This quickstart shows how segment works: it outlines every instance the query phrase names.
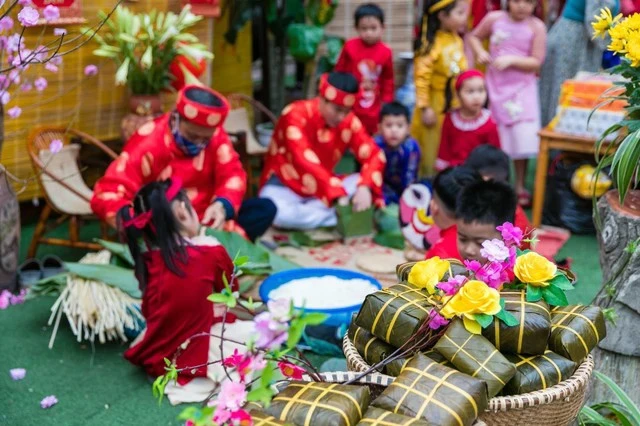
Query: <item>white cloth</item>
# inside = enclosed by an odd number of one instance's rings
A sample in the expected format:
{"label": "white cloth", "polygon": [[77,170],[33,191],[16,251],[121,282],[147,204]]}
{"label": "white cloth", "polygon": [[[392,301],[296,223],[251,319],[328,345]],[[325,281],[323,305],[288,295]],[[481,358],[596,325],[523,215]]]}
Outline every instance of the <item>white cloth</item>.
{"label": "white cloth", "polygon": [[[220,349],[220,338],[211,337],[210,341],[208,358],[209,362],[216,362],[207,366],[207,377],[201,377],[195,378],[185,385],[181,385],[172,381],[165,387],[165,394],[173,406],[182,403],[196,403],[201,402],[211,395],[215,387],[216,382],[222,381],[225,377],[224,369],[219,361],[223,358]],[[254,325],[253,321],[244,321],[236,320],[234,323],[226,324],[224,337],[238,342],[247,342],[254,331]],[[233,354],[234,349],[238,349],[242,354],[246,349],[244,345],[225,341],[223,348],[223,354],[225,358]],[[222,323],[212,325],[210,332],[213,335],[220,336],[222,329]],[[236,373],[229,372],[232,379]]]}
{"label": "white cloth", "polygon": [[[297,194],[287,187],[282,185],[272,184],[266,184],[260,192],[260,197],[271,199],[277,207],[277,212],[273,224],[277,227],[287,229],[309,230],[321,227],[331,227],[337,225],[337,216],[334,208],[328,207],[317,198],[313,197],[303,197]],[[348,195],[352,196],[356,191],[359,178],[359,174],[351,174],[343,180],[343,186]]]}

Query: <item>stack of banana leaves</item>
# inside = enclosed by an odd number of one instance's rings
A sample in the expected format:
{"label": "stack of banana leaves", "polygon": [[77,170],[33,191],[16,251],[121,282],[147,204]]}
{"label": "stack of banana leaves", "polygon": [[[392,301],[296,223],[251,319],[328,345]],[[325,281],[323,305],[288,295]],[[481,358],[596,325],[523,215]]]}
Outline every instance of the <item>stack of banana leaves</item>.
{"label": "stack of banana leaves", "polygon": [[[126,340],[137,335],[145,325],[140,309],[142,295],[134,274],[134,261],[126,245],[102,240],[96,240],[105,248],[101,252],[86,254],[79,262],[64,262],[66,272],[41,280],[31,288],[30,297],[52,296],[57,298],[52,306],[49,324],[54,326],[48,347],[52,348],[63,314],[65,315],[72,331],[79,342],[83,340],[105,342],[111,340]],[[207,230],[208,234],[218,239],[232,257],[248,257],[250,261],[243,262],[236,274],[243,276],[253,276],[257,279],[261,276],[284,270],[299,268],[297,264],[293,263],[261,246],[253,244],[237,234],[221,231]],[[240,289],[241,293],[254,285],[256,280],[242,279]]]}

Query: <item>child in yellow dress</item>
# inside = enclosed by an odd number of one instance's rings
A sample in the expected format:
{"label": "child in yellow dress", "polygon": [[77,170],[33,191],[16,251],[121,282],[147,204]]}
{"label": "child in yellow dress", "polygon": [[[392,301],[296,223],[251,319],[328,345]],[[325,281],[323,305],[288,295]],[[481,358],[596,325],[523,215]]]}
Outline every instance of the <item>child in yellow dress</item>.
{"label": "child in yellow dress", "polygon": [[422,151],[421,176],[429,176],[433,174],[440,141],[441,127],[444,119],[445,97],[445,89],[448,84],[452,84],[452,79],[468,67],[464,52],[463,40],[458,34],[464,30],[467,24],[468,4],[465,0],[430,0],[425,3],[420,38],[420,45],[416,50],[414,62],[414,77],[416,89],[416,109],[413,115],[411,126],[411,134],[419,143]]}

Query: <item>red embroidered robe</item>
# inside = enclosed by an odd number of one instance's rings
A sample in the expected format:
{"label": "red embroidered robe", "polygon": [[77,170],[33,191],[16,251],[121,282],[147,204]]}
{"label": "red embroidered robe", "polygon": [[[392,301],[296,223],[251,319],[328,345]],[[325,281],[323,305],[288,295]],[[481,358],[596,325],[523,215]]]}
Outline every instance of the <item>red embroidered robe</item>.
{"label": "red embroidered robe", "polygon": [[335,128],[328,128],[319,111],[319,98],[309,100],[298,101],[286,106],[274,130],[261,180],[261,185],[265,184],[271,176],[277,176],[283,184],[301,196],[318,198],[330,207],[336,199],[347,195],[342,184],[342,180],[334,174],[333,170],[347,149],[351,149],[361,166],[359,185],[364,185],[371,189],[374,201],[377,205],[383,204],[382,193],[383,171],[386,160],[383,153],[371,138],[358,118],[352,112]]}
{"label": "red embroidered robe", "polygon": [[169,113],[143,125],[129,140],[120,156],[108,168],[105,174],[95,185],[91,206],[95,214],[104,220],[112,220],[120,208],[130,204],[137,191],[144,185],[150,182],[176,176],[180,177],[197,214],[201,218],[209,205],[217,198],[227,199],[236,213],[246,192],[246,174],[226,132],[221,128],[217,129],[208,146],[195,157],[187,157],[176,144],[169,127]]}

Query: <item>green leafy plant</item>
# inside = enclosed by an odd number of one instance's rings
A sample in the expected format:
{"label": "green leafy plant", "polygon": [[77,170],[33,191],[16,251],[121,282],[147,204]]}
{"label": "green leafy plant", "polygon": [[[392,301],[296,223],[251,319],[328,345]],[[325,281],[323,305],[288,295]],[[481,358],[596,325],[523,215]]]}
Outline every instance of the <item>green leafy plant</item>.
{"label": "green leafy plant", "polygon": [[[94,37],[100,47],[94,51],[94,55],[111,59],[119,66],[115,74],[116,85],[128,85],[133,95],[155,95],[170,87],[172,76],[169,66],[179,54],[194,62],[203,59],[212,59],[213,55],[189,30],[203,18],[192,14],[187,4],[178,15],[171,12],[164,13],[153,10],[148,13],[135,14],[126,7],[118,6],[115,13],[106,23],[106,31]],[[98,12],[101,19],[107,19],[105,12]]]}
{"label": "green leafy plant", "polygon": [[[640,14],[636,13],[622,20],[620,15],[613,17],[609,9],[605,7],[592,23],[596,36],[611,36],[611,43],[608,47],[609,51],[621,56],[621,63],[609,71],[613,74],[621,76],[624,80],[615,82],[613,88],[603,94],[603,100],[594,110],[616,101],[624,101],[628,104],[625,108],[625,118],[607,129],[599,139],[595,150],[598,163],[597,173],[605,167],[611,166],[611,175],[618,189],[620,202],[623,202],[629,190],[638,185],[640,180],[640,58],[636,49],[629,48],[640,42]],[[605,141],[609,141],[612,135],[616,135],[603,156],[598,155]]]}
{"label": "green leafy plant", "polygon": [[583,407],[578,418],[580,425],[589,426],[614,426],[618,425],[629,426],[640,426],[640,409],[622,389],[609,377],[597,371],[594,374],[596,378],[606,384],[608,387],[618,399],[618,402],[605,402]]}

